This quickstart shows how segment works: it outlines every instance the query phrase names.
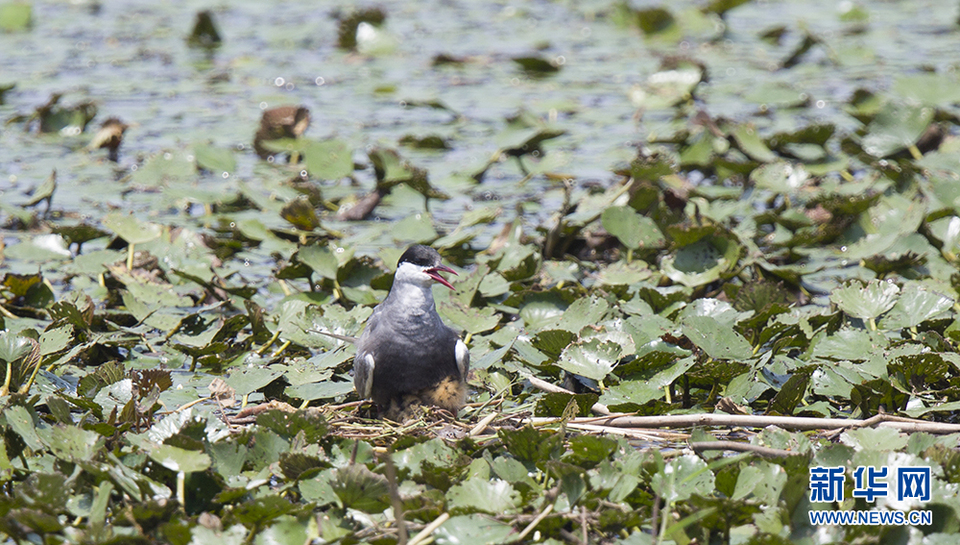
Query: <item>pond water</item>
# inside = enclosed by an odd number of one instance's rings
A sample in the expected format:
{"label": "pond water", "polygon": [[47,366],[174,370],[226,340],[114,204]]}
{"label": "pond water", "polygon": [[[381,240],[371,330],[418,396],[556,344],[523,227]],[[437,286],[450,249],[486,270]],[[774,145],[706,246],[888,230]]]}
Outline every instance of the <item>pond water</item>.
{"label": "pond water", "polygon": [[[485,206],[501,207],[500,219],[473,243],[481,247],[518,213],[532,227],[543,224],[562,201],[561,185],[551,173],[573,178],[578,189],[614,184],[612,168],[627,163],[650,136],[666,137],[687,126],[695,110],[757,125],[761,135],[826,121],[849,133],[860,125],[842,109],[856,88],[886,90],[901,75],[925,71],[954,72],[960,44],[956,2],[845,2],[755,1],[733,9],[722,18],[699,11],[705,2],[681,1],[668,4],[681,30],[667,36],[646,37],[633,25],[620,24],[622,8],[612,2],[477,2],[444,0],[421,2],[379,2],[387,21],[358,53],[337,48],[337,14],[353,8],[323,2],[291,1],[278,4],[248,1],[218,3],[62,2],[33,4],[33,24],[29,30],[0,34],[0,82],[17,84],[0,105],[0,119],[31,113],[54,93],[62,93],[61,105],[93,100],[99,112],[85,133],[76,137],[25,133],[23,123],[5,124],[0,135],[0,197],[17,205],[56,168],[59,186],[52,207],[74,222],[79,217],[95,224],[112,209],[130,210],[155,222],[206,229],[215,223],[199,204],[236,195],[242,185],[268,190],[292,173],[258,160],[250,145],[263,109],[285,104],[304,104],[313,113],[308,138],[337,137],[347,143],[361,169],[354,172],[360,188],[340,181],[322,181],[325,198],[359,194],[373,188],[374,178],[365,152],[375,147],[398,148],[405,159],[428,170],[431,183],[452,197],[429,205],[439,230],[451,230],[466,211]],[[202,172],[180,187],[152,187],[126,177],[149,157],[162,152],[191,152],[193,146],[206,143],[233,152],[237,167],[230,173]],[[683,107],[637,108],[630,90],[648,84],[666,57],[677,55],[705,63],[708,79],[696,89],[696,103]],[[493,164],[480,184],[471,178],[512,136],[505,119],[525,110],[563,135],[543,143],[543,157],[523,156],[527,177],[513,158]],[[118,166],[104,161],[105,152],[84,150],[97,126],[112,115],[129,124]],[[198,10],[211,8],[224,43],[212,52],[190,47],[186,40]],[[377,220],[390,222],[424,210],[422,197],[400,187],[377,210]],[[373,247],[366,223],[343,224],[326,217],[323,224],[341,231],[365,253]],[[451,149],[437,152],[397,146],[404,135],[440,135]],[[537,56],[560,68],[546,76],[526,73],[513,57]],[[777,69],[809,34],[817,41],[792,69]],[[463,59],[462,63],[434,66],[438,54]],[[5,231],[7,247],[20,243],[21,233]],[[780,28],[783,35],[775,42],[761,36]],[[11,269],[36,268],[8,258]],[[660,5],[652,2],[633,2],[638,10]]]}

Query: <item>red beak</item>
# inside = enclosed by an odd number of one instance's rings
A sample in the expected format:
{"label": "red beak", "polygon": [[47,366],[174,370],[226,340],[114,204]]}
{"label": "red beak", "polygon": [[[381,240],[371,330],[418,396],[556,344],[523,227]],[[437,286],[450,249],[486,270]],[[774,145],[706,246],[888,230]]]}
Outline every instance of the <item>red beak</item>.
{"label": "red beak", "polygon": [[458,273],[452,269],[446,266],[441,265],[436,267],[430,268],[425,271],[429,276],[439,283],[451,289],[455,289],[453,285],[439,274],[441,272],[446,272],[458,276]]}

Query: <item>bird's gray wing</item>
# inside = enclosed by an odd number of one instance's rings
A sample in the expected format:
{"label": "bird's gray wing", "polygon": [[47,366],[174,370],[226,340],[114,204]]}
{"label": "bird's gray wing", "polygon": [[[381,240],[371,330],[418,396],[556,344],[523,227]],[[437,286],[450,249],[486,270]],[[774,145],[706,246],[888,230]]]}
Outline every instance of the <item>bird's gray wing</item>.
{"label": "bird's gray wing", "polygon": [[459,369],[462,381],[466,381],[469,370],[470,355],[468,347],[465,344],[458,336],[457,338],[455,349],[455,357],[458,369]]}
{"label": "bird's gray wing", "polygon": [[373,383],[373,379],[376,362],[370,341],[378,327],[380,320],[380,308],[377,307],[368,320],[365,328],[356,342],[357,350],[354,360],[354,387],[362,399],[370,398]]}

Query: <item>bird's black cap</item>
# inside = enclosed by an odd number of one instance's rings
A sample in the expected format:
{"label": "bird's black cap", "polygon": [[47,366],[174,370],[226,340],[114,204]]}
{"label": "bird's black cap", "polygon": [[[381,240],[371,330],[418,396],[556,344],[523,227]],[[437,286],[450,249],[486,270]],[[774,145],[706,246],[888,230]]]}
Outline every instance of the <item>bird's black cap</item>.
{"label": "bird's black cap", "polygon": [[436,250],[428,246],[422,245],[415,245],[408,248],[401,256],[398,262],[397,266],[405,262],[424,267],[433,267],[438,266],[441,262],[441,256]]}

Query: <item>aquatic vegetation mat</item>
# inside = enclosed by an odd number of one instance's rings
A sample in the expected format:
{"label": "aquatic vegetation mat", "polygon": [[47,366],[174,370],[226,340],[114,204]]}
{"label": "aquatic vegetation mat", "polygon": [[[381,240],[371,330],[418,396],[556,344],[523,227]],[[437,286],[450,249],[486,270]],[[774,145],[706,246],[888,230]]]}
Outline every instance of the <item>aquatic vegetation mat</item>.
{"label": "aquatic vegetation mat", "polygon": [[[960,50],[957,14],[934,2],[778,3],[722,0],[643,5],[627,2],[517,4],[384,3],[325,10],[312,4],[202,6],[0,3],[0,79],[0,371],[0,534],[17,543],[720,543],[954,543],[960,528],[960,421],[960,191],[960,95],[953,52]],[[438,311],[471,349],[470,402],[457,416],[430,407],[403,423],[384,420],[352,391],[353,344],[328,335],[355,336],[389,289],[398,257],[412,243],[431,244],[459,274],[452,290],[436,291]]]}

